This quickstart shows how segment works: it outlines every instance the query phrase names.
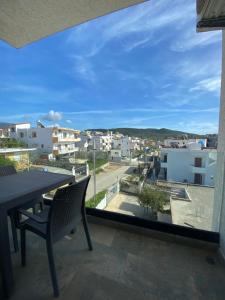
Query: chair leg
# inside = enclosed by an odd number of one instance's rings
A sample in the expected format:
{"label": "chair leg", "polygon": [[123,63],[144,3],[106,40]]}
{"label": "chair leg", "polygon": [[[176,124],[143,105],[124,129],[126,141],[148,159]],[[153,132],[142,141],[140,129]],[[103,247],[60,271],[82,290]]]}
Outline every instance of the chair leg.
{"label": "chair leg", "polygon": [[59,296],[59,290],[57,278],[56,273],[54,258],[53,251],[53,246],[51,242],[47,238],[46,243],[48,256],[50,272],[51,276],[52,284],[53,286],[54,296],[57,297]]}
{"label": "chair leg", "polygon": [[93,249],[92,243],[89,232],[87,221],[85,212],[83,212],[82,215],[82,220],[85,232],[88,245],[90,251],[94,250]]}
{"label": "chair leg", "polygon": [[39,202],[40,210],[41,211],[43,211],[44,207],[43,205],[43,201],[41,201]]}
{"label": "chair leg", "polygon": [[26,230],[24,229],[20,229],[21,245],[21,262],[22,266],[25,266],[26,264]]}
{"label": "chair leg", "polygon": [[11,222],[12,233],[14,248],[15,252],[18,252],[19,250],[18,239],[17,234],[16,223],[15,216],[14,214],[10,214],[10,218]]}
{"label": "chair leg", "polygon": [[32,208],[32,211],[34,215],[36,212],[36,207],[35,204]]}

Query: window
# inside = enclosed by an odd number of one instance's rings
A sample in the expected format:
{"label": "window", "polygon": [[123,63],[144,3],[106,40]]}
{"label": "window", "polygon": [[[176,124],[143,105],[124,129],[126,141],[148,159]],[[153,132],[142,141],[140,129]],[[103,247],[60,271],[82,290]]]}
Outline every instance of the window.
{"label": "window", "polygon": [[37,133],[36,132],[32,132],[32,138],[36,138],[37,137]]}
{"label": "window", "polygon": [[24,138],[24,133],[22,132],[20,132],[20,138]]}
{"label": "window", "polygon": [[41,148],[44,148],[44,144],[41,144]]}
{"label": "window", "polygon": [[202,167],[202,158],[200,157],[196,157],[195,160],[195,167]]}

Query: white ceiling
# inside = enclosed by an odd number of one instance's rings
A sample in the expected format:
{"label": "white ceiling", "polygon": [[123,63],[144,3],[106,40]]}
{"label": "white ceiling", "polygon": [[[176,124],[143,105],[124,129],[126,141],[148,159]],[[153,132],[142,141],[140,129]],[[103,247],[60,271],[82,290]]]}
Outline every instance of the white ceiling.
{"label": "white ceiling", "polygon": [[21,47],[27,44],[65,29],[84,22],[112,12],[138,3],[145,2],[145,0],[0,0],[0,38],[17,48]]}

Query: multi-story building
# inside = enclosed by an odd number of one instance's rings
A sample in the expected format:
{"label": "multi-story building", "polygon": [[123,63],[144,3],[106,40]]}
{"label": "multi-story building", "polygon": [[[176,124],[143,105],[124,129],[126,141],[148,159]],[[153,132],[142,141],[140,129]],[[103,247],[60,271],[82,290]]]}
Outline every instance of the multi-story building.
{"label": "multi-story building", "polygon": [[202,147],[206,147],[207,145],[207,139],[176,139],[170,138],[172,139],[165,139],[164,142],[164,146],[173,147],[182,147],[187,145],[191,143],[197,143],[201,145]]}
{"label": "multi-story building", "polygon": [[111,150],[112,144],[112,134],[109,134],[105,135],[96,135],[92,136],[92,137],[89,143],[91,147],[94,147],[94,143],[95,143],[95,147],[96,151],[102,151],[109,152]]}
{"label": "multi-story building", "polygon": [[63,155],[73,153],[78,150],[75,143],[80,141],[79,135],[80,131],[72,129],[59,127],[38,127],[36,128],[18,129],[17,134],[18,139],[24,141],[30,147],[34,147],[43,153],[50,154],[54,157],[58,155]]}
{"label": "multi-story building", "polygon": [[17,138],[17,134],[18,130],[23,129],[29,129],[30,127],[30,123],[0,123],[0,138]]}
{"label": "multi-story building", "polygon": [[119,138],[113,138],[112,143],[112,149],[117,149],[121,150],[121,156],[124,157],[130,157],[132,156],[132,152],[136,150],[140,150],[140,140],[136,138],[132,138],[128,136],[123,136]]}
{"label": "multi-story building", "polygon": [[172,148],[166,147],[161,149],[160,160],[161,158],[161,168],[159,178],[170,181],[183,182],[196,184],[203,185],[214,186],[214,180],[216,168],[217,153],[216,149],[202,148],[199,144],[195,143],[191,143],[185,147],[187,148]]}

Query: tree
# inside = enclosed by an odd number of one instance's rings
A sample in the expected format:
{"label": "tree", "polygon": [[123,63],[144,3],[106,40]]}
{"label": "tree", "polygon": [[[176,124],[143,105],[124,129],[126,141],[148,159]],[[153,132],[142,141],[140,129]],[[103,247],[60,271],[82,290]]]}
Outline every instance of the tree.
{"label": "tree", "polygon": [[164,205],[168,203],[169,199],[168,193],[167,193],[163,191],[159,191],[150,187],[144,187],[142,191],[138,194],[139,204],[144,207],[150,207],[153,213],[156,214],[158,213],[156,212],[162,212],[164,208]]}

